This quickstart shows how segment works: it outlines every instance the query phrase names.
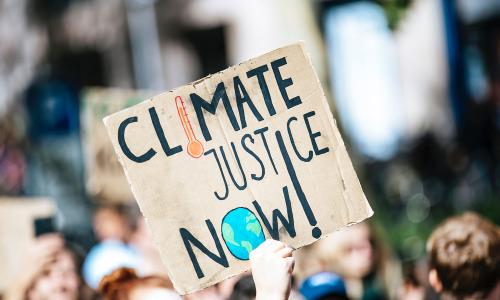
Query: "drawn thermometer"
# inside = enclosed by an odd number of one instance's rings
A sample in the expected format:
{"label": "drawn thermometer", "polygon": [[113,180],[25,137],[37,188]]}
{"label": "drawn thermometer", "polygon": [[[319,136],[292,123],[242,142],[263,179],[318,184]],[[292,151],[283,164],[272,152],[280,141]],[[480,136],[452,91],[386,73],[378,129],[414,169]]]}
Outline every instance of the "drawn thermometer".
{"label": "drawn thermometer", "polygon": [[180,96],[176,96],[175,100],[178,113],[179,117],[185,133],[188,139],[187,151],[189,155],[195,158],[199,158],[203,154],[204,150],[202,143],[198,140],[196,138],[189,119],[186,110],[184,102]]}

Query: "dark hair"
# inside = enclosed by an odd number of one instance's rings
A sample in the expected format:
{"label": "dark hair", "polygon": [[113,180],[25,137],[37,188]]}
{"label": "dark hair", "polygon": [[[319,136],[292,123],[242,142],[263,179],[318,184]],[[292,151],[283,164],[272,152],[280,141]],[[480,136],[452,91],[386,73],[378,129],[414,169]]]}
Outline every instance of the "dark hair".
{"label": "dark hair", "polygon": [[443,292],[448,293],[456,297],[462,298],[467,296],[480,297],[486,297],[488,293],[492,291],[498,282],[500,274],[500,230],[496,225],[474,213],[466,213],[460,216],[449,218],[435,229],[428,241],[427,248],[429,259],[430,269],[435,269],[443,287]]}
{"label": "dark hair", "polygon": [[79,245],[67,239],[65,239],[64,248],[64,250],[68,252],[71,256],[75,265],[77,274],[81,277],[84,258],[85,258],[85,250]]}
{"label": "dark hair", "polygon": [[245,275],[236,283],[233,289],[233,291],[231,295],[228,300],[251,300],[255,298],[256,296],[256,289],[254,281],[251,275]]}

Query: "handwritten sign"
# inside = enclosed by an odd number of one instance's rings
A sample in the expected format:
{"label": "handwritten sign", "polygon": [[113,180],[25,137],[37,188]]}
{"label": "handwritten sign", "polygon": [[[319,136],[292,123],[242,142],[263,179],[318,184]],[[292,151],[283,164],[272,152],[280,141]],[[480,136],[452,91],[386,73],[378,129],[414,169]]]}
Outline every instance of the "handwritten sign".
{"label": "handwritten sign", "polygon": [[81,123],[83,143],[85,153],[86,181],[86,189],[93,199],[102,203],[120,203],[133,201],[133,196],[130,190],[124,173],[114,153],[113,147],[108,137],[102,118],[110,114],[139,103],[145,99],[153,95],[151,92],[111,88],[88,88],[83,92],[83,97],[81,113]]}
{"label": "handwritten sign", "polygon": [[267,238],[278,239],[296,248],[309,244],[346,225],[362,221],[373,213],[364,195],[328,106],[322,89],[302,44],[294,44],[271,52],[151,99],[107,117],[104,120],[116,152],[124,168],[133,192],[145,217],[177,291],[184,294],[209,286],[249,268],[249,253]]}

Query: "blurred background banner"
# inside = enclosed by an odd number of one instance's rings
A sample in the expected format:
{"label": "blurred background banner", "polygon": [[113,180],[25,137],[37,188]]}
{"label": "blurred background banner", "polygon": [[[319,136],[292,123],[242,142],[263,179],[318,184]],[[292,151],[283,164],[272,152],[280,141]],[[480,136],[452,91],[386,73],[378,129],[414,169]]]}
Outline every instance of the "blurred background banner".
{"label": "blurred background banner", "polygon": [[104,203],[117,203],[134,201],[130,188],[122,168],[116,156],[104,125],[103,118],[113,113],[136,104],[145,100],[154,95],[152,92],[104,88],[87,88],[83,91],[82,98],[81,122],[82,138],[82,145],[84,149],[86,167],[85,172],[87,193],[96,201]]}
{"label": "blurred background banner", "polygon": [[425,254],[425,242],[431,231],[441,220],[467,210],[476,211],[499,224],[500,215],[500,3],[493,0],[112,0],[0,0],[0,194],[7,197],[46,197],[54,203],[56,229],[88,250],[96,241],[93,226],[95,212],[104,201],[135,204],[112,155],[100,146],[99,110],[112,110],[149,95],[143,90],[166,91],[193,81],[281,46],[303,40],[324,88],[364,191],[375,212],[373,225],[404,271],[423,265]]}

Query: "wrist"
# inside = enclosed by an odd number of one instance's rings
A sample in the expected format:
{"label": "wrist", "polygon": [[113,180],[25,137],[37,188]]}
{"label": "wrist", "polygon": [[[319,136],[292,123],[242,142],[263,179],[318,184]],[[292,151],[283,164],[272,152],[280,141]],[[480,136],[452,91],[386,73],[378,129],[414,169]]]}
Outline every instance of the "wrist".
{"label": "wrist", "polygon": [[258,290],[256,296],[255,300],[287,300],[287,298],[284,294],[275,292],[260,292],[259,294]]}

